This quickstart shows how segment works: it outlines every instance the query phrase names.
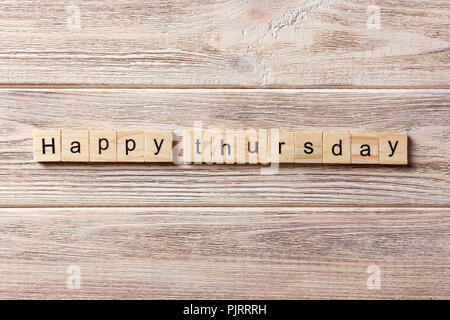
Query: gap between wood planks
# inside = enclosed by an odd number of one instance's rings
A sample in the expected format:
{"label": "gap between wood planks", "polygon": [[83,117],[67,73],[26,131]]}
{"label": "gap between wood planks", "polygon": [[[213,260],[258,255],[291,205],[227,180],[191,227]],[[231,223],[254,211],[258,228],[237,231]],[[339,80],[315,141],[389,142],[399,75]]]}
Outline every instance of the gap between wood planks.
{"label": "gap between wood planks", "polygon": [[98,206],[100,205],[92,206],[25,206],[0,206],[0,209],[112,209],[116,208],[131,209],[135,208],[138,209],[146,209],[171,208],[175,209],[182,208],[243,208],[247,209],[252,208],[258,209],[259,208],[287,208],[310,209],[409,209],[407,208],[416,209],[450,209],[450,206],[429,205],[425,206],[420,206],[400,205],[396,206],[388,205],[385,206],[381,205],[363,205],[359,206],[351,205],[335,205],[331,206],[327,205],[318,205],[314,206],[308,205],[298,205],[288,204],[280,206],[281,205],[229,205],[224,205],[155,205],[151,206],[147,205],[132,205]]}
{"label": "gap between wood planks", "polygon": [[91,89],[111,89],[113,90],[132,89],[175,90],[259,90],[337,90],[350,90],[354,91],[363,90],[450,90],[450,85],[434,86],[350,86],[346,85],[314,86],[241,86],[175,86],[129,85],[76,85],[78,84],[68,85],[40,84],[33,85],[9,84],[4,84],[0,83],[0,90],[5,89],[14,89],[63,90],[72,89],[76,90]]}

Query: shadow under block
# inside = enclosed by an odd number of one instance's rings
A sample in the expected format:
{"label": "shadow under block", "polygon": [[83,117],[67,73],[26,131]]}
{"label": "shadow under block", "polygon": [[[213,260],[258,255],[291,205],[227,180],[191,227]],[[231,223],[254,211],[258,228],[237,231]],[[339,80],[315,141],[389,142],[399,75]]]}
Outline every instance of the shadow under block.
{"label": "shadow under block", "polygon": [[351,164],[379,164],[379,137],[378,133],[351,133]]}
{"label": "shadow under block", "polygon": [[144,152],[145,146],[144,131],[117,131],[117,162],[144,162]]}
{"label": "shadow under block", "polygon": [[89,162],[89,154],[90,150],[89,145],[89,130],[61,130],[61,161],[66,162]]}
{"label": "shadow under block", "polygon": [[89,146],[90,150],[90,162],[117,162],[117,135],[116,131],[95,130],[91,130],[89,135],[90,137],[90,142]]}
{"label": "shadow under block", "polygon": [[237,148],[239,141],[239,137],[240,135],[238,131],[211,131],[212,151],[212,162],[219,164],[232,164],[237,163]]}
{"label": "shadow under block", "polygon": [[294,163],[295,159],[295,132],[272,132],[272,131],[268,133],[268,160],[272,163]]}
{"label": "shadow under block", "polygon": [[341,133],[323,133],[323,163],[328,164],[351,164],[351,144],[350,146],[351,138],[350,133],[339,132]]}
{"label": "shadow under block", "polygon": [[323,132],[295,132],[295,163],[323,163]]}
{"label": "shadow under block", "polygon": [[185,163],[193,163],[197,164],[206,163],[211,163],[212,156],[211,153],[211,147],[212,139],[210,130],[185,130],[183,134],[183,158]]}
{"label": "shadow under block", "polygon": [[403,133],[379,133],[379,163],[382,164],[404,165],[408,164],[408,138],[407,134]]}
{"label": "shadow under block", "polygon": [[173,157],[172,156],[172,143],[173,139],[171,131],[149,131],[145,133],[145,162],[172,162]]}
{"label": "shadow under block", "polygon": [[38,162],[61,162],[61,130],[34,130],[33,133],[34,160]]}

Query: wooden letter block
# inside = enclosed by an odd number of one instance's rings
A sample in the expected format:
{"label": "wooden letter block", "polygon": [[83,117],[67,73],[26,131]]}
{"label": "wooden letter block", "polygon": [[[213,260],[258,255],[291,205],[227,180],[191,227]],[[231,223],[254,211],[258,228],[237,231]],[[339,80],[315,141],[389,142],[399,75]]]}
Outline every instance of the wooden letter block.
{"label": "wooden letter block", "polygon": [[145,150],[144,131],[117,131],[117,162],[144,162],[144,148]]}
{"label": "wooden letter block", "polygon": [[116,131],[91,130],[89,135],[90,137],[90,162],[117,162],[117,142]]}
{"label": "wooden letter block", "polygon": [[237,148],[239,132],[235,131],[212,131],[211,135],[212,141],[212,162],[219,164],[233,164],[237,162]]}
{"label": "wooden letter block", "polygon": [[268,132],[268,160],[272,163],[295,163],[295,132]]}
{"label": "wooden letter block", "polygon": [[240,141],[239,143],[241,146],[243,141],[245,148],[245,163],[254,164],[266,164],[269,162],[268,137],[268,132],[265,130],[249,130],[240,133]]}
{"label": "wooden letter block", "polygon": [[202,130],[185,130],[183,137],[184,145],[183,153],[184,157],[184,162],[189,163],[201,164],[203,162],[208,163],[212,163],[211,148],[211,130]]}
{"label": "wooden letter block", "polygon": [[352,164],[378,164],[379,160],[379,137],[378,133],[351,133],[351,160]]}
{"label": "wooden letter block", "polygon": [[350,133],[323,133],[323,163],[328,164],[351,164],[351,147],[350,142],[351,138]]}
{"label": "wooden letter block", "polygon": [[379,136],[380,159],[379,164],[385,164],[404,165],[408,164],[408,138],[407,134],[401,133],[380,133]]}
{"label": "wooden letter block", "polygon": [[61,162],[61,130],[34,130],[33,133],[34,155],[34,160],[38,162]]}
{"label": "wooden letter block", "polygon": [[61,160],[64,162],[89,162],[89,130],[61,130]]}
{"label": "wooden letter block", "polygon": [[173,140],[171,131],[150,131],[145,133],[145,162],[172,162],[172,142]]}
{"label": "wooden letter block", "polygon": [[295,163],[323,163],[323,136],[322,132],[295,132]]}

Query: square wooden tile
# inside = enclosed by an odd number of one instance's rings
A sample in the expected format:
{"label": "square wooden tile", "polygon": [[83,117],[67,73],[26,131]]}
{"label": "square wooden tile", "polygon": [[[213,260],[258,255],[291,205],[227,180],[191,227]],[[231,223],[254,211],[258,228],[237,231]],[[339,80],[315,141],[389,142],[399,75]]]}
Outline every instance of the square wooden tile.
{"label": "square wooden tile", "polygon": [[337,133],[323,132],[323,164],[351,164],[351,138],[350,133],[342,132]]}
{"label": "square wooden tile", "polygon": [[61,130],[34,130],[33,133],[34,160],[38,162],[61,162]]}
{"label": "square wooden tile", "polygon": [[378,133],[355,133],[351,132],[351,160],[352,164],[379,164],[379,137]]}
{"label": "square wooden tile", "polygon": [[90,149],[90,162],[117,162],[117,135],[116,131],[104,130],[91,130],[89,134],[90,143],[89,147]]}
{"label": "square wooden tile", "polygon": [[240,141],[239,143],[241,147],[242,142],[244,143],[245,153],[245,163],[252,164],[266,164],[269,162],[268,141],[268,134],[267,130],[248,130],[240,132]]}
{"label": "square wooden tile", "polygon": [[145,134],[145,162],[172,162],[172,146],[173,138],[172,131],[146,131]]}
{"label": "square wooden tile", "polygon": [[193,163],[197,164],[206,163],[212,163],[212,154],[211,147],[212,143],[211,130],[185,130],[183,137],[184,145],[183,154],[185,163]]}
{"label": "square wooden tile", "polygon": [[289,132],[281,131],[279,132],[268,132],[268,158],[271,163],[295,163],[295,132]]}
{"label": "square wooden tile", "polygon": [[144,158],[145,140],[143,131],[117,131],[117,162],[144,162]]}
{"label": "square wooden tile", "polygon": [[89,162],[89,130],[61,130],[61,161],[66,162]]}
{"label": "square wooden tile", "polygon": [[217,131],[211,130],[212,152],[212,162],[219,164],[233,164],[237,163],[237,153],[238,135],[239,131]]}
{"label": "square wooden tile", "polygon": [[379,134],[379,164],[385,164],[404,165],[408,164],[408,138],[407,134],[403,133],[390,133],[384,132]]}
{"label": "square wooden tile", "polygon": [[323,133],[315,131],[305,131],[303,132],[295,132],[295,163],[323,163]]}

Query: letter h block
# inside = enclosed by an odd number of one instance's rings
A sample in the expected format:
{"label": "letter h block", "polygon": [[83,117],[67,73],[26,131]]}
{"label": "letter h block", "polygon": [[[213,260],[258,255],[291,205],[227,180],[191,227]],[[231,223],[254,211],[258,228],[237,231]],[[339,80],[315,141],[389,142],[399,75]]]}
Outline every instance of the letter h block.
{"label": "letter h block", "polygon": [[38,162],[61,162],[61,130],[34,130],[33,134],[34,152],[34,160]]}

